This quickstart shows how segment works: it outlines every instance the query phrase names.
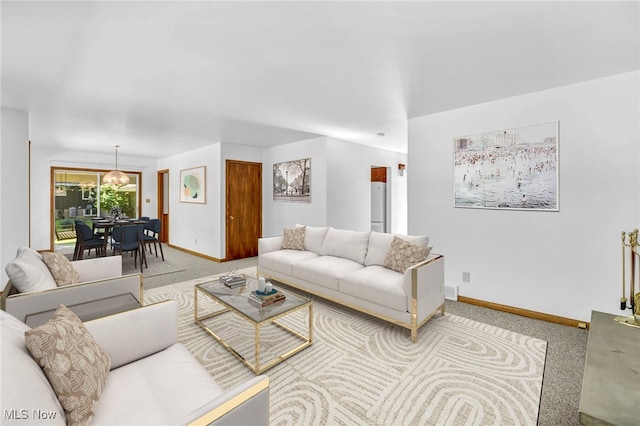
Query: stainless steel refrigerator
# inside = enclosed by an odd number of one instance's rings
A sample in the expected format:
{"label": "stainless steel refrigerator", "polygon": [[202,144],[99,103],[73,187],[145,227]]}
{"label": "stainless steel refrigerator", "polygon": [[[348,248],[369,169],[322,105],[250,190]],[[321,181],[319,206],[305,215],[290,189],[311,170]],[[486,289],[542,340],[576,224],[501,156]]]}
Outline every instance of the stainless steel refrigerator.
{"label": "stainless steel refrigerator", "polygon": [[383,232],[383,233],[387,231],[386,206],[386,183],[380,182],[371,182],[371,231]]}

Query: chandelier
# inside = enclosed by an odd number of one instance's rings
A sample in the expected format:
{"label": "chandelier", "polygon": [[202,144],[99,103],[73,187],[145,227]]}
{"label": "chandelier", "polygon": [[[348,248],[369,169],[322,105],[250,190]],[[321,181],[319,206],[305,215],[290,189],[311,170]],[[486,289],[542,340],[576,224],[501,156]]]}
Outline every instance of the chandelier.
{"label": "chandelier", "polygon": [[126,174],[118,170],[117,164],[117,154],[119,145],[115,145],[116,151],[115,170],[113,170],[104,175],[102,180],[103,184],[113,185],[116,186],[120,186],[127,185],[130,181],[129,176]]}

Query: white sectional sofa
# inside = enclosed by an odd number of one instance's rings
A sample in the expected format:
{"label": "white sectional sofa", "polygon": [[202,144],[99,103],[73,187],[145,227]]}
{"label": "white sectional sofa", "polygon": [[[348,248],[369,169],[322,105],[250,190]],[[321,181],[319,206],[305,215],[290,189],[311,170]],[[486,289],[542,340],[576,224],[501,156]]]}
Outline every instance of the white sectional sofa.
{"label": "white sectional sofa", "polygon": [[[235,425],[269,425],[269,379],[265,376],[254,377],[229,389],[223,389],[177,339],[177,301],[166,301],[84,323],[86,329],[109,356],[111,365],[94,409],[93,425],[175,425],[198,424]],[[25,332],[31,328],[5,312],[0,312],[1,336],[1,391],[0,410],[3,414],[2,425],[20,424],[66,425],[69,419],[48,378],[30,353],[25,342]]]}
{"label": "white sectional sofa", "polygon": [[56,309],[59,304],[70,306],[100,299],[129,293],[143,304],[143,278],[141,274],[122,275],[122,256],[102,257],[69,262],[78,274],[78,283],[59,287],[43,259],[43,255],[27,247],[21,247],[17,252],[16,258],[7,265],[6,269],[10,279],[4,288],[0,297],[0,308],[16,317],[25,323],[27,315]]}
{"label": "white sectional sofa", "polygon": [[259,239],[258,273],[272,279],[385,320],[409,329],[412,341],[416,342],[418,329],[438,311],[444,313],[444,259],[442,255],[429,253],[425,259],[411,265],[402,273],[384,266],[396,237],[418,246],[428,246],[428,236],[404,236],[371,232],[360,232],[324,227],[308,227],[304,228],[304,247],[288,248],[284,236],[268,237]]}

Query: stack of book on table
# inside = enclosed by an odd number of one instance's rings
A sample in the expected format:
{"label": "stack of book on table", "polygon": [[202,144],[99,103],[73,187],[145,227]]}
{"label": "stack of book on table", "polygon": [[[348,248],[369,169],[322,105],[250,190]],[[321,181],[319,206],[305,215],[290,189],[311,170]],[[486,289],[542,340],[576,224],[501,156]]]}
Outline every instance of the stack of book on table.
{"label": "stack of book on table", "polygon": [[285,294],[280,291],[274,288],[271,292],[261,292],[257,290],[250,292],[249,299],[263,307],[279,302],[284,301],[286,298]]}
{"label": "stack of book on table", "polygon": [[246,281],[247,280],[243,277],[239,275],[224,275],[220,277],[220,281],[226,286],[230,288],[233,288],[245,285]]}

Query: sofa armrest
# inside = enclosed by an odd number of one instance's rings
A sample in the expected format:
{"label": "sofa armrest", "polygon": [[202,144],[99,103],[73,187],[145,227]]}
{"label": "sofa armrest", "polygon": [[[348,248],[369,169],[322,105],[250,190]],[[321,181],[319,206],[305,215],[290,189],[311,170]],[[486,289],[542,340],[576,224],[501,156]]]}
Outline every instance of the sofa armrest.
{"label": "sofa armrest", "polygon": [[73,261],[72,264],[75,270],[80,274],[81,282],[87,282],[122,276],[122,257],[118,255],[119,256],[110,256]]}
{"label": "sofa armrest", "polygon": [[426,260],[411,267],[404,274],[410,274],[410,283],[411,287],[407,293],[409,296],[409,306],[412,307],[412,300],[416,300],[416,318],[418,323],[427,318],[436,310],[444,304],[444,256],[437,254],[430,254]]}
{"label": "sofa armrest", "polygon": [[283,236],[275,236],[273,237],[266,237],[258,239],[258,255],[263,254],[274,251],[282,249]]}
{"label": "sofa armrest", "polygon": [[85,322],[86,327],[95,339],[107,352],[111,359],[111,370],[163,350],[177,342],[177,301],[170,300],[149,305],[136,309]]}
{"label": "sofa armrest", "polygon": [[142,274],[132,274],[123,276],[101,280],[65,286],[47,290],[7,295],[3,293],[1,299],[2,304],[1,308],[25,323],[27,315],[55,309],[61,304],[69,306],[108,297],[130,293],[141,303],[143,295]]}
{"label": "sofa armrest", "polygon": [[269,377],[262,375],[252,378],[227,390],[216,398],[186,416],[178,424],[201,425],[209,425],[213,424],[218,426],[231,425],[269,426]]}

